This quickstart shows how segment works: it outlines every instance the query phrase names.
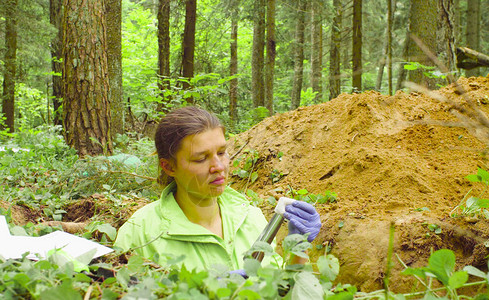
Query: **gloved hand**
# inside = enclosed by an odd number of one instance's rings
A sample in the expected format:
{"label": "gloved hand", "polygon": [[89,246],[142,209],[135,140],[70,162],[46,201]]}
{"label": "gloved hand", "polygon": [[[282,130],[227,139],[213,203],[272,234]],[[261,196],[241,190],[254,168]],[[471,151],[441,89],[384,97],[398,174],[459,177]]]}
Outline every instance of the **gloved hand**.
{"label": "gloved hand", "polygon": [[322,225],[320,220],[320,216],[312,205],[306,202],[302,201],[296,201],[285,207],[285,213],[283,214],[284,218],[289,220],[288,226],[289,230],[289,234],[305,234],[310,233],[308,237],[308,242],[312,242],[318,234]]}
{"label": "gloved hand", "polygon": [[248,277],[248,276],[245,271],[244,269],[237,269],[239,270],[235,270],[229,271],[229,274],[238,274],[242,276],[243,278],[247,279]]}

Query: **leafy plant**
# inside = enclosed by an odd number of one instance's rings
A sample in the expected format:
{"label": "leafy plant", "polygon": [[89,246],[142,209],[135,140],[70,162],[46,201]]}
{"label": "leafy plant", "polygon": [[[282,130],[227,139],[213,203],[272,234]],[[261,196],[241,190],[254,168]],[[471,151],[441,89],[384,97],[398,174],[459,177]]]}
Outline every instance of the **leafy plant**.
{"label": "leafy plant", "polygon": [[289,185],[289,189],[286,194],[290,197],[294,199],[304,201],[310,203],[314,203],[312,204],[319,203],[323,204],[326,203],[332,203],[336,201],[337,199],[337,194],[333,192],[328,190],[322,194],[312,194],[306,189],[295,190],[291,187]]}
{"label": "leafy plant", "polygon": [[254,183],[258,178],[258,173],[256,170],[256,166],[260,158],[259,154],[256,150],[250,149],[252,150],[247,149],[243,151],[243,155],[240,156],[233,161],[233,165],[236,169],[233,171],[232,175],[238,177],[242,179],[247,179],[247,185],[250,183]]}
{"label": "leafy plant", "polygon": [[[482,190],[478,197],[470,196],[472,189],[465,195],[460,204],[453,209],[450,214],[453,217],[462,216],[473,217],[477,217],[481,216],[489,220],[489,199],[482,198],[487,190],[489,183],[489,172],[480,168],[478,168],[477,174],[471,174],[465,177],[468,180],[475,183],[481,183],[483,186]],[[460,210],[460,213],[455,213]]]}

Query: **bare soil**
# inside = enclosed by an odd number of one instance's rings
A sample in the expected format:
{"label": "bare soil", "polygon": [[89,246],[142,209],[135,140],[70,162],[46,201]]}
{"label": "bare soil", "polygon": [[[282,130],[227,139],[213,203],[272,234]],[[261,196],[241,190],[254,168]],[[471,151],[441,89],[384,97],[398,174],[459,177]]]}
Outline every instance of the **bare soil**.
{"label": "bare soil", "polygon": [[[413,267],[425,266],[432,251],[445,248],[455,251],[459,268],[468,264],[487,270],[488,248],[484,245],[489,235],[489,221],[481,217],[450,217],[451,213],[470,190],[476,197],[482,186],[467,181],[464,176],[477,173],[478,167],[487,169],[487,140],[480,129],[468,130],[453,113],[453,105],[438,101],[421,94],[398,92],[392,97],[371,91],[358,94],[343,94],[328,103],[302,108],[268,118],[247,131],[233,138],[232,149],[245,160],[247,150],[253,149],[259,153],[259,159],[253,169],[260,175],[254,183],[234,176],[233,188],[251,189],[264,198],[271,196],[277,198],[285,194],[291,187],[296,190],[305,189],[314,195],[329,190],[339,195],[335,203],[315,204],[323,224],[322,230],[315,243],[330,246],[333,254],[339,258],[341,266],[338,282],[353,284],[363,291],[380,290],[386,269],[390,223],[395,225],[393,267],[390,288],[398,292],[410,292],[415,284],[411,277],[400,275],[404,264]],[[489,78],[461,78],[458,83],[466,90],[462,96],[453,84],[438,92],[463,107],[471,100],[484,114],[489,111]],[[429,223],[439,225],[442,233],[436,234],[428,228]],[[326,246],[318,251],[315,246],[312,254],[313,260],[324,253]],[[285,176],[275,183],[270,175],[282,172]],[[270,216],[272,209],[265,205],[264,210]],[[282,230],[279,237],[283,238],[286,231]]]}

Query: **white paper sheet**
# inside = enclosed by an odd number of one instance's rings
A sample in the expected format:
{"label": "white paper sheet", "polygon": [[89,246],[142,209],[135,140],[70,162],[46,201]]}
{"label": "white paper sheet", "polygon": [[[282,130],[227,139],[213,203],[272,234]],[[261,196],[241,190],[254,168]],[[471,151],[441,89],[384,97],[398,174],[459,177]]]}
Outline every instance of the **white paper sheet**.
{"label": "white paper sheet", "polygon": [[54,249],[62,249],[71,256],[75,258],[79,257],[88,252],[94,249],[96,250],[94,258],[107,254],[113,251],[112,249],[89,240],[61,231],[56,231],[40,237],[20,236],[12,236],[9,231],[5,216],[1,215],[0,218],[0,255],[5,259],[14,259],[21,258],[24,253],[31,252],[27,257],[31,259],[38,259],[37,256],[41,258],[46,258],[48,251]]}

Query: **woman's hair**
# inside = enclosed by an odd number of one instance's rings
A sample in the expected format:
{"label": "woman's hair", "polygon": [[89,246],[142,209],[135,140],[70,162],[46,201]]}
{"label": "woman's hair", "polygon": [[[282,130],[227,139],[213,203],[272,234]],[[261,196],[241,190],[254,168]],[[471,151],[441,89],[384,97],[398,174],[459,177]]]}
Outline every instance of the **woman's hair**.
{"label": "woman's hair", "polygon": [[[174,161],[176,154],[180,148],[182,141],[185,137],[203,132],[210,129],[218,128],[222,128],[223,132],[226,131],[224,127],[215,115],[203,109],[193,106],[189,106],[187,107],[179,108],[169,113],[160,121],[155,134],[155,144],[159,160],[163,158],[172,161]],[[174,179],[168,175],[161,169],[158,181],[161,184],[168,184]]]}

